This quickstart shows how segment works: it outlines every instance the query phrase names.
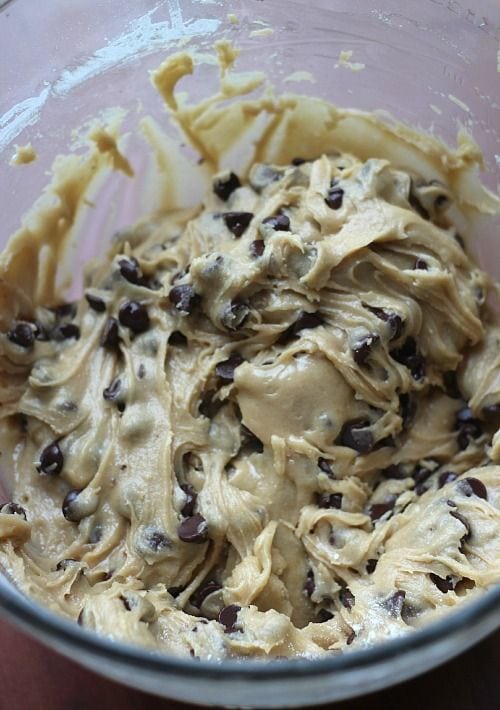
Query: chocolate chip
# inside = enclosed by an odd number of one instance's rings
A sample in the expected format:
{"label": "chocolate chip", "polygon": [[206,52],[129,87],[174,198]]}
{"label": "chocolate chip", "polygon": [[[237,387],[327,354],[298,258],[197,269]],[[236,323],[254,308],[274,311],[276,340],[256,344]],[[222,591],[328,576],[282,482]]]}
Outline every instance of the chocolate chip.
{"label": "chocolate chip", "polygon": [[466,533],[461,539],[462,544],[470,538],[471,534],[471,527],[469,521],[459,511],[455,510],[448,511],[451,516],[460,521],[465,528],[466,529]]}
{"label": "chocolate chip", "polygon": [[405,600],[406,592],[402,590],[399,590],[382,602],[382,606],[395,618],[401,615],[403,607]]}
{"label": "chocolate chip", "polygon": [[221,379],[224,384],[233,382],[235,369],[244,362],[244,358],[238,353],[232,353],[228,359],[218,363],[215,368],[216,375]]}
{"label": "chocolate chip", "polygon": [[375,503],[370,506],[368,510],[368,513],[372,521],[374,522],[382,517],[386,513],[393,510],[395,503],[396,499],[394,496],[385,501],[386,502]]}
{"label": "chocolate chip", "polygon": [[483,482],[476,478],[472,477],[467,477],[467,478],[460,480],[457,486],[458,488],[465,496],[470,497],[474,495],[485,500],[488,500],[487,494],[487,490]]}
{"label": "chocolate chip", "polygon": [[171,547],[171,542],[167,535],[160,530],[154,529],[148,529],[144,535],[144,539],[147,545],[152,551],[156,552],[160,552]]}
{"label": "chocolate chip", "polygon": [[61,341],[73,338],[77,340],[80,338],[80,329],[76,324],[67,322],[59,324],[52,329],[51,334],[52,338],[57,341]]}
{"label": "chocolate chip", "polygon": [[227,330],[235,331],[243,326],[250,312],[249,307],[244,303],[237,301],[233,301],[224,308],[221,317],[221,323]]}
{"label": "chocolate chip", "polygon": [[224,633],[231,633],[238,630],[236,626],[238,613],[242,608],[234,603],[223,608],[219,613],[218,617],[218,621],[224,628]]}
{"label": "chocolate chip", "polygon": [[27,517],[25,509],[22,506],[12,501],[1,505],[0,508],[0,513],[5,514],[13,515],[17,515],[21,517],[26,521]]}
{"label": "chocolate chip", "polygon": [[334,617],[334,614],[326,609],[320,609],[317,616],[317,623],[322,623],[326,622],[330,620]]}
{"label": "chocolate chip", "polygon": [[443,386],[444,390],[449,397],[455,399],[461,399],[462,395],[459,388],[457,380],[457,376],[455,371],[448,371],[443,374]]}
{"label": "chocolate chip", "polygon": [[168,339],[168,344],[175,347],[182,347],[186,345],[188,341],[186,336],[182,332],[178,331],[173,331]]}
{"label": "chocolate chip", "polygon": [[371,422],[364,420],[351,420],[344,424],[336,441],[338,445],[344,446],[363,454],[370,453],[373,449],[375,444],[372,432],[369,427]]}
{"label": "chocolate chip", "polygon": [[56,571],[64,571],[69,567],[78,562],[79,561],[73,558],[64,558],[57,563],[56,567]]}
{"label": "chocolate chip", "polygon": [[91,294],[87,293],[86,292],[85,297],[90,308],[97,312],[103,312],[106,310],[106,306],[105,301],[101,298]]}
{"label": "chocolate chip", "polygon": [[375,571],[378,561],[378,559],[377,559],[372,558],[367,560],[366,569],[367,574],[371,574]]}
{"label": "chocolate chip", "polygon": [[217,394],[216,390],[210,390],[203,395],[198,408],[199,413],[206,417],[210,419],[214,418],[223,405],[223,402],[218,399],[215,399],[215,395]]}
{"label": "chocolate chip", "polygon": [[316,588],[314,578],[314,573],[312,569],[309,569],[307,573],[306,580],[303,589],[304,593],[307,597],[311,597],[314,592]]}
{"label": "chocolate chip", "polygon": [[463,424],[472,422],[476,421],[473,413],[470,407],[465,407],[456,412],[455,419],[456,425],[455,423],[455,428],[459,428]]}
{"label": "chocolate chip", "polygon": [[81,491],[74,489],[68,492],[65,497],[62,504],[62,512],[67,521],[74,522],[78,522],[84,517],[78,509],[78,507],[76,504],[78,497]]}
{"label": "chocolate chip", "polygon": [[106,401],[115,402],[118,400],[121,394],[121,378],[115,378],[108,387],[103,390],[103,397]]}
{"label": "chocolate chip", "polygon": [[180,487],[186,495],[186,499],[184,504],[181,510],[181,514],[185,517],[189,517],[193,515],[197,499],[197,494],[194,488],[189,484],[182,484]]}
{"label": "chocolate chip", "polygon": [[410,371],[412,376],[415,380],[419,380],[425,377],[426,370],[425,361],[422,355],[417,352],[416,342],[413,337],[409,336],[402,346],[391,351],[390,354],[393,359],[407,367]]}
{"label": "chocolate chip", "polygon": [[100,342],[101,346],[110,349],[114,349],[118,347],[119,341],[119,332],[118,321],[113,317],[109,317],[106,321],[100,336]]}
{"label": "chocolate chip", "polygon": [[265,243],[263,239],[259,239],[251,242],[250,247],[250,254],[255,258],[261,257],[265,250]]}
{"label": "chocolate chip", "polygon": [[179,312],[187,314],[192,314],[195,309],[201,302],[201,297],[194,290],[192,286],[188,284],[183,284],[172,288],[169,293],[169,298],[171,302]]}
{"label": "chocolate chip", "polygon": [[201,544],[207,541],[208,537],[208,526],[204,517],[198,513],[182,521],[178,527],[178,537],[184,542],[188,543]]}
{"label": "chocolate chip", "polygon": [[329,478],[334,479],[335,477],[334,472],[331,466],[332,462],[322,457],[319,457],[317,463],[320,470],[326,474]]}
{"label": "chocolate chip", "polygon": [[485,419],[497,419],[500,415],[500,403],[496,403],[484,406],[481,411],[482,414]]}
{"label": "chocolate chip", "polygon": [[40,455],[39,465],[37,467],[38,471],[48,475],[58,475],[62,470],[64,462],[64,457],[57,441],[55,441],[43,449]]}
{"label": "chocolate chip", "polygon": [[119,314],[119,320],[120,324],[130,329],[133,333],[138,334],[142,333],[149,329],[150,325],[150,321],[147,309],[144,305],[134,301],[127,301],[120,307]]}
{"label": "chocolate chip", "polygon": [[433,573],[430,573],[429,576],[431,580],[440,591],[445,594],[449,591],[452,591],[454,588],[453,579],[449,574],[444,579]]}
{"label": "chocolate chip", "polygon": [[277,342],[280,344],[285,344],[294,338],[297,337],[302,330],[315,328],[324,324],[324,320],[318,312],[310,313],[311,312],[300,311],[295,322],[284,331],[279,337]]}
{"label": "chocolate chip", "polygon": [[330,509],[341,509],[343,495],[340,493],[335,493],[331,494],[325,493],[317,494],[316,500],[319,508]]}
{"label": "chocolate chip", "polygon": [[432,474],[432,470],[429,469],[423,466],[416,466],[412,475],[412,476],[416,483],[422,483],[426,481]]}
{"label": "chocolate chip", "polygon": [[227,228],[236,238],[240,238],[247,229],[254,215],[249,212],[227,212],[222,215]]}
{"label": "chocolate chip", "polygon": [[424,259],[420,258],[415,259],[414,268],[416,270],[428,270],[428,265],[427,263]]}
{"label": "chocolate chip", "polygon": [[291,159],[291,164],[295,166],[299,166],[305,163],[306,161],[305,159],[298,157]]}
{"label": "chocolate chip", "polygon": [[146,286],[147,284],[147,280],[144,276],[140,268],[138,261],[133,257],[129,258],[120,259],[118,263],[121,276],[130,283],[135,285]]}
{"label": "chocolate chip", "polygon": [[379,307],[365,306],[377,317],[390,325],[391,335],[390,339],[393,340],[399,338],[402,332],[403,325],[403,321],[401,316],[395,312],[389,311]]}
{"label": "chocolate chip", "polygon": [[207,597],[213,593],[218,591],[222,589],[221,585],[217,581],[212,580],[205,583],[196,590],[196,592],[191,596],[190,601],[193,606],[200,608]]}
{"label": "chocolate chip", "polygon": [[467,448],[471,440],[479,438],[483,432],[481,423],[474,415],[472,411],[469,407],[464,407],[456,413],[455,426],[455,430],[458,430],[457,441],[460,450],[463,450]]}
{"label": "chocolate chip", "polygon": [[251,452],[262,453],[264,449],[263,443],[253,432],[248,429],[245,425],[241,424],[240,426],[241,434],[241,443],[242,447],[247,451]]}
{"label": "chocolate chip", "polygon": [[407,469],[409,468],[408,464],[402,463],[397,464],[393,464],[386,468],[381,471],[381,475],[387,479],[399,480],[403,480],[409,477],[412,473]]}
{"label": "chocolate chip", "polygon": [[183,586],[173,586],[167,588],[167,592],[174,598],[176,598],[184,591],[185,587]]}
{"label": "chocolate chip", "polygon": [[403,427],[405,430],[410,426],[415,416],[417,408],[416,402],[412,395],[408,393],[402,393],[399,397],[399,405],[400,403],[399,412],[402,419]]}
{"label": "chocolate chip", "polygon": [[380,340],[379,335],[371,333],[358,340],[352,347],[352,355],[355,362],[360,366],[364,365],[371,354],[373,348]]}
{"label": "chocolate chip", "polygon": [[332,187],[328,192],[327,196],[325,199],[326,204],[333,210],[337,210],[341,207],[343,202],[344,190],[339,187]]}
{"label": "chocolate chip", "polygon": [[458,476],[455,472],[449,471],[441,472],[438,478],[438,488],[442,488],[445,485],[456,480]]}
{"label": "chocolate chip", "polygon": [[342,588],[339,593],[339,599],[344,607],[350,610],[355,604],[355,597],[352,593],[348,588]]}
{"label": "chocolate chip", "polygon": [[232,193],[242,185],[238,177],[234,172],[230,172],[227,177],[215,178],[213,185],[213,191],[222,201],[226,202]]}
{"label": "chocolate chip", "polygon": [[35,338],[35,329],[31,323],[20,321],[7,333],[7,338],[12,342],[20,347],[27,349],[33,346]]}
{"label": "chocolate chip", "polygon": [[275,231],[290,231],[290,221],[289,217],[281,213],[276,215],[265,218],[262,222],[262,224],[268,225]]}

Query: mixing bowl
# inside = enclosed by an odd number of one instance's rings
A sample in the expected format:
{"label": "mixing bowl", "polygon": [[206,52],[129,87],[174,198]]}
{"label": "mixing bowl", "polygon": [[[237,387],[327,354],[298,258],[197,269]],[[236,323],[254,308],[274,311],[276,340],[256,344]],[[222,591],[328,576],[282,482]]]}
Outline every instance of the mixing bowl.
{"label": "mixing bowl", "polygon": [[[165,110],[147,79],[147,72],[182,45],[208,51],[218,37],[231,39],[241,50],[238,69],[266,71],[278,91],[292,90],[354,108],[384,112],[453,144],[460,126],[470,132],[485,154],[484,183],[496,191],[499,180],[500,124],[498,49],[499,5],[494,1],[474,0],[473,8],[453,0],[381,0],[370,4],[362,0],[272,0],[122,0],[118,3],[107,0],[47,0],[43,3],[13,0],[0,3],[0,44],[4,59],[0,76],[0,180],[2,200],[2,248],[47,181],[47,172],[56,153],[67,151],[74,127],[117,105],[128,110],[122,130],[131,132],[125,150],[136,170],[135,181],[113,173],[101,187],[91,218],[87,218],[70,266],[75,275],[73,291],[78,293],[80,264],[85,259],[102,252],[113,233],[153,208],[155,195],[144,195],[139,186],[147,168],[143,142],[134,133],[138,114],[148,113],[166,127]],[[493,630],[500,621],[500,588],[495,588],[435,624],[377,646],[319,660],[198,662],[162,655],[102,638],[43,609],[19,593],[5,576],[0,575],[0,609],[20,626],[51,647],[101,674],[159,695],[202,704],[260,707],[309,706],[365,693],[410,678],[454,656]],[[486,226],[479,225],[470,243],[481,264],[498,278],[500,274],[494,219]],[[191,99],[207,95],[217,86],[209,65],[187,81]],[[15,146],[31,143],[38,157],[31,165],[9,166]],[[183,201],[196,202],[200,194],[186,185]],[[6,469],[0,475],[2,498],[8,496]]]}

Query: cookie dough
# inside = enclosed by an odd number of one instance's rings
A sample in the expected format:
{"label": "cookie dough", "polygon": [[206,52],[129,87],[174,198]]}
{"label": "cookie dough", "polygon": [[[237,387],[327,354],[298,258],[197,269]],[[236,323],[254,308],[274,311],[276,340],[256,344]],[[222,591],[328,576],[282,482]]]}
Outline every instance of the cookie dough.
{"label": "cookie dough", "polygon": [[[467,252],[452,215],[459,200],[459,169],[440,181],[401,167],[396,155],[366,157],[353,134],[351,150],[330,148],[272,163],[253,160],[249,171],[219,170],[200,206],[159,211],[116,236],[106,258],[87,264],[83,297],[76,302],[58,302],[50,258],[42,270],[43,246],[49,237],[57,255],[59,243],[41,220],[33,247],[33,231],[18,234],[3,255],[1,290],[3,331],[0,335],[1,457],[11,476],[11,497],[0,510],[0,563],[24,592],[53,609],[102,634],[176,654],[205,658],[317,656],[371,644],[422,626],[500,581],[500,321],[486,302],[495,287]],[[164,94],[190,67],[184,54],[153,79]],[[210,169],[219,165],[200,137],[194,143]],[[167,101],[185,131],[194,114]],[[34,268],[37,275],[29,285],[24,277]]]}

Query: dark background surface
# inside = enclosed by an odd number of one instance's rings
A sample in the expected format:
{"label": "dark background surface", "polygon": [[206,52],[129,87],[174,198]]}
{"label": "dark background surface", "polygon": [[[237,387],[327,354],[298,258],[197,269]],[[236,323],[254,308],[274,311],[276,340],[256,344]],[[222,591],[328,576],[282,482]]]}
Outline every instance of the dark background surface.
{"label": "dark background surface", "polygon": [[[164,700],[124,687],[93,674],[49,650],[20,632],[4,620],[0,618],[0,710],[166,710],[189,710],[194,707],[168,700]],[[477,646],[443,666],[418,678],[378,693],[353,700],[321,707],[340,710],[495,710],[500,707],[500,630]]]}

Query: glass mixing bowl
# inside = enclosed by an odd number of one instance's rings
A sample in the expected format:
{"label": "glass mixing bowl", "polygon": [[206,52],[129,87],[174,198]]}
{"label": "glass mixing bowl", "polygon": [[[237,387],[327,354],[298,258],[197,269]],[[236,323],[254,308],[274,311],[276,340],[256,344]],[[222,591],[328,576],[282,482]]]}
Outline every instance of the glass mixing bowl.
{"label": "glass mixing bowl", "polygon": [[[0,0],[0,42],[3,58],[0,80],[0,180],[2,200],[2,248],[47,181],[47,172],[56,153],[68,150],[72,129],[106,108],[118,105],[130,110],[123,129],[135,128],[138,106],[165,125],[165,113],[147,78],[147,72],[181,44],[209,49],[216,38],[230,37],[242,50],[238,68],[265,70],[279,91],[292,89],[354,108],[387,111],[397,118],[454,143],[458,126],[466,127],[485,154],[484,182],[494,190],[499,182],[500,124],[497,57],[500,8],[495,0],[474,0],[470,7],[455,0],[377,0],[311,0],[297,3],[290,0],[83,0],[47,0],[43,3]],[[307,706],[366,693],[416,675],[456,655],[493,630],[500,622],[500,591],[497,587],[436,623],[403,637],[327,659],[265,662],[198,662],[161,655],[100,637],[47,611],[20,594],[0,573],[0,608],[16,623],[54,649],[106,676],[162,696],[208,705],[267,707]],[[134,182],[114,173],[103,186],[72,261],[77,291],[81,260],[102,252],[108,239],[117,229],[133,222],[148,207],[139,189],[145,144],[131,135],[126,149],[139,177]],[[472,245],[483,267],[500,277],[496,227],[491,223],[475,235]],[[13,168],[8,164],[16,145],[31,142],[39,157],[34,164]],[[203,71],[189,80],[190,97],[207,96],[209,80]],[[352,51],[351,61],[366,65],[362,71],[353,72],[339,61],[340,51]],[[308,71],[316,80],[291,86],[284,78]],[[4,497],[8,495],[5,472],[0,474]]]}

